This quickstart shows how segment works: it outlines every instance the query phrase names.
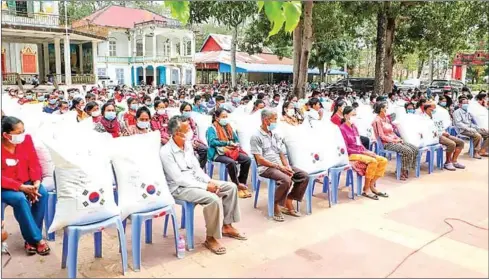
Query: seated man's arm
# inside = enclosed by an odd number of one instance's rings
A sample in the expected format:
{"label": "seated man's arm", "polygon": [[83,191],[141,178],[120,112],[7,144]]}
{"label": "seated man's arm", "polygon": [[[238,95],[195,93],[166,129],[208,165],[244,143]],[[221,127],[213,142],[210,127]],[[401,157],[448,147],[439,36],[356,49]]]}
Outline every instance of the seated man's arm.
{"label": "seated man's arm", "polygon": [[165,173],[168,179],[173,180],[179,187],[194,188],[199,188],[207,191],[207,183],[198,181],[189,173],[183,173],[180,169],[172,153],[163,151],[160,154],[160,155]]}
{"label": "seated man's arm", "polygon": [[256,161],[257,165],[262,166],[273,168],[277,168],[277,164],[271,162],[267,160],[263,157],[262,141],[259,136],[252,136],[251,140],[250,141],[251,146],[251,150],[250,150]]}

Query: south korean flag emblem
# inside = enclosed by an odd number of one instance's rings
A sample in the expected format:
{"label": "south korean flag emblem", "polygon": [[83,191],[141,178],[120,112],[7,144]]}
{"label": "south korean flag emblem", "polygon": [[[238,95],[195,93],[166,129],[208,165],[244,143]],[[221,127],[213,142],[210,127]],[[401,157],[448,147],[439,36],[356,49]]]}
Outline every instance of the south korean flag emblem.
{"label": "south korean flag emblem", "polygon": [[103,195],[104,192],[102,188],[97,191],[90,191],[85,189],[82,193],[82,196],[85,197],[85,201],[82,203],[85,208],[95,204],[103,205],[105,202]]}

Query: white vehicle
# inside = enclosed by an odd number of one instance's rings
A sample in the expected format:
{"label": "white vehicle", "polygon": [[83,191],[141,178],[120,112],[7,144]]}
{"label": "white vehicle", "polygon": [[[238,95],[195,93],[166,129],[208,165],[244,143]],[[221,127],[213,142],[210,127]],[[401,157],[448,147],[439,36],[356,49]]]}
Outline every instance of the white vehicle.
{"label": "white vehicle", "polygon": [[415,89],[417,88],[421,90],[426,89],[426,85],[427,85],[426,81],[418,79],[408,79],[403,81],[398,85],[398,89],[399,89],[402,91],[406,91],[410,89],[414,90]]}

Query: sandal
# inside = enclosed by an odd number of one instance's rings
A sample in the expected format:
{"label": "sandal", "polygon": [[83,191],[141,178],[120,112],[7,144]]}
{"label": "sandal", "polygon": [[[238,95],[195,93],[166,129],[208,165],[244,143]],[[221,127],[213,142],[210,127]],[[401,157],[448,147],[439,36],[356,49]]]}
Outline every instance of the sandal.
{"label": "sandal", "polygon": [[228,237],[239,240],[243,241],[247,240],[247,237],[243,235],[238,232],[237,234],[235,233],[224,233],[221,235]]}
{"label": "sandal", "polygon": [[378,196],[374,194],[370,193],[366,194],[368,193],[363,192],[362,195],[364,197],[374,200],[378,200]]}
{"label": "sandal", "polygon": [[38,252],[37,251],[36,247],[31,245],[27,243],[25,243],[25,250],[27,255],[32,256],[30,255],[34,255]]}
{"label": "sandal", "polygon": [[275,221],[280,222],[284,222],[285,220],[284,216],[280,213],[281,214],[274,214],[273,219]]}
{"label": "sandal", "polygon": [[50,254],[50,248],[46,242],[44,240],[43,242],[37,245],[37,249],[36,250],[38,255],[44,256]]}
{"label": "sandal", "polygon": [[246,198],[251,198],[252,197],[252,193],[247,189],[242,191],[246,194]]}
{"label": "sandal", "polygon": [[388,198],[389,196],[388,194],[384,192],[380,192],[372,191],[372,193],[376,195],[381,197]]}
{"label": "sandal", "polygon": [[244,199],[248,197],[245,191],[243,190],[238,190],[238,197],[242,199]]}
{"label": "sandal", "polygon": [[281,212],[284,214],[295,217],[302,217],[301,213],[295,210],[290,210],[284,207],[285,208],[281,208]]}
{"label": "sandal", "polygon": [[216,248],[211,246],[207,240],[202,244],[209,250],[217,255],[221,255],[226,254],[226,248],[222,246]]}

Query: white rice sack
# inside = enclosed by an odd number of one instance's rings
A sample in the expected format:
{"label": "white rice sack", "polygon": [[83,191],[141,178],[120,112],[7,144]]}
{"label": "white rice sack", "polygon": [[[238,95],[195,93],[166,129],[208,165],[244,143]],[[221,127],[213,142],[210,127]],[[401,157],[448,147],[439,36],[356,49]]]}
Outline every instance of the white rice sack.
{"label": "white rice sack", "polygon": [[422,135],[422,146],[428,146],[436,144],[440,143],[439,142],[439,138],[442,134],[439,134],[438,128],[434,121],[426,117],[422,117],[422,121],[417,124],[420,126]]}
{"label": "white rice sack", "polygon": [[237,128],[237,132],[241,148],[249,155],[251,155],[251,147],[250,142],[251,138],[256,132],[260,128],[261,122],[261,113],[256,112],[255,114],[251,115],[243,114],[239,114],[233,113],[232,115],[235,124]]}
{"label": "white rice sack", "polygon": [[6,116],[12,116],[19,117],[19,113],[21,106],[22,105],[18,104],[18,99],[12,98],[7,94],[2,94],[1,101],[1,107],[4,112]]}
{"label": "white rice sack", "polygon": [[489,112],[487,108],[485,108],[478,103],[476,102],[470,102],[468,109],[468,112],[471,114],[475,121],[477,126],[480,128],[483,128],[489,130]]}
{"label": "white rice sack", "polygon": [[307,125],[294,126],[280,123],[283,136],[283,139],[287,149],[287,154],[291,165],[300,169],[308,173],[314,173],[326,170],[321,163],[322,161],[326,159],[326,154],[323,154],[320,148],[321,143],[318,137],[313,137],[311,134],[314,130]]}
{"label": "white rice sack", "polygon": [[367,137],[370,139],[375,139],[375,136],[373,130],[372,124],[376,117],[372,110],[370,106],[365,105],[361,105],[356,109],[357,117],[352,119],[353,124],[357,127],[358,131],[361,136]]}
{"label": "white rice sack", "polygon": [[340,130],[338,126],[331,122],[320,122],[314,130],[314,132],[309,135],[315,138],[320,142],[318,147],[322,150],[322,154],[325,154],[325,158],[320,162],[324,169],[328,169],[332,167],[341,166],[349,164],[348,155],[345,142]]}
{"label": "white rice sack", "polygon": [[42,171],[42,185],[47,189],[45,190],[51,191],[55,189],[54,180],[53,178],[54,164],[52,160],[51,155],[47,147],[35,136],[33,139],[35,149],[38,156]]}
{"label": "white rice sack", "polygon": [[445,130],[452,125],[452,121],[449,113],[448,110],[442,107],[437,105],[436,109],[436,113],[433,114],[433,120],[438,128],[440,133],[441,132]]}
{"label": "white rice sack", "polygon": [[112,170],[106,147],[103,141],[107,138],[92,130],[81,132],[74,127],[66,130],[62,133],[56,134],[53,138],[47,139],[44,142],[49,150],[56,169],[55,178],[57,186],[57,200],[55,218],[48,231],[53,232],[70,225],[78,225],[98,222],[120,214],[120,210],[115,203],[112,184],[113,180]]}
{"label": "white rice sack", "polygon": [[209,115],[202,114],[195,112],[191,112],[191,117],[194,121],[197,127],[197,132],[199,140],[207,145],[206,133],[208,128],[211,126],[212,117]]}
{"label": "white rice sack", "polygon": [[[160,136],[159,132],[152,132],[146,134],[136,135],[128,137],[121,137],[114,139],[113,144],[114,150],[124,150],[124,152],[114,152],[111,157],[118,188],[118,204],[121,210],[121,215],[124,220],[133,213],[150,211],[170,205],[176,204],[168,188],[159,155],[160,145]],[[135,150],[134,146],[140,147]]]}
{"label": "white rice sack", "polygon": [[422,139],[422,127],[420,124],[422,120],[421,116],[414,114],[405,114],[401,119],[397,119],[398,123],[397,124],[398,129],[402,139],[407,142],[412,144],[417,147],[422,147],[424,143]]}

